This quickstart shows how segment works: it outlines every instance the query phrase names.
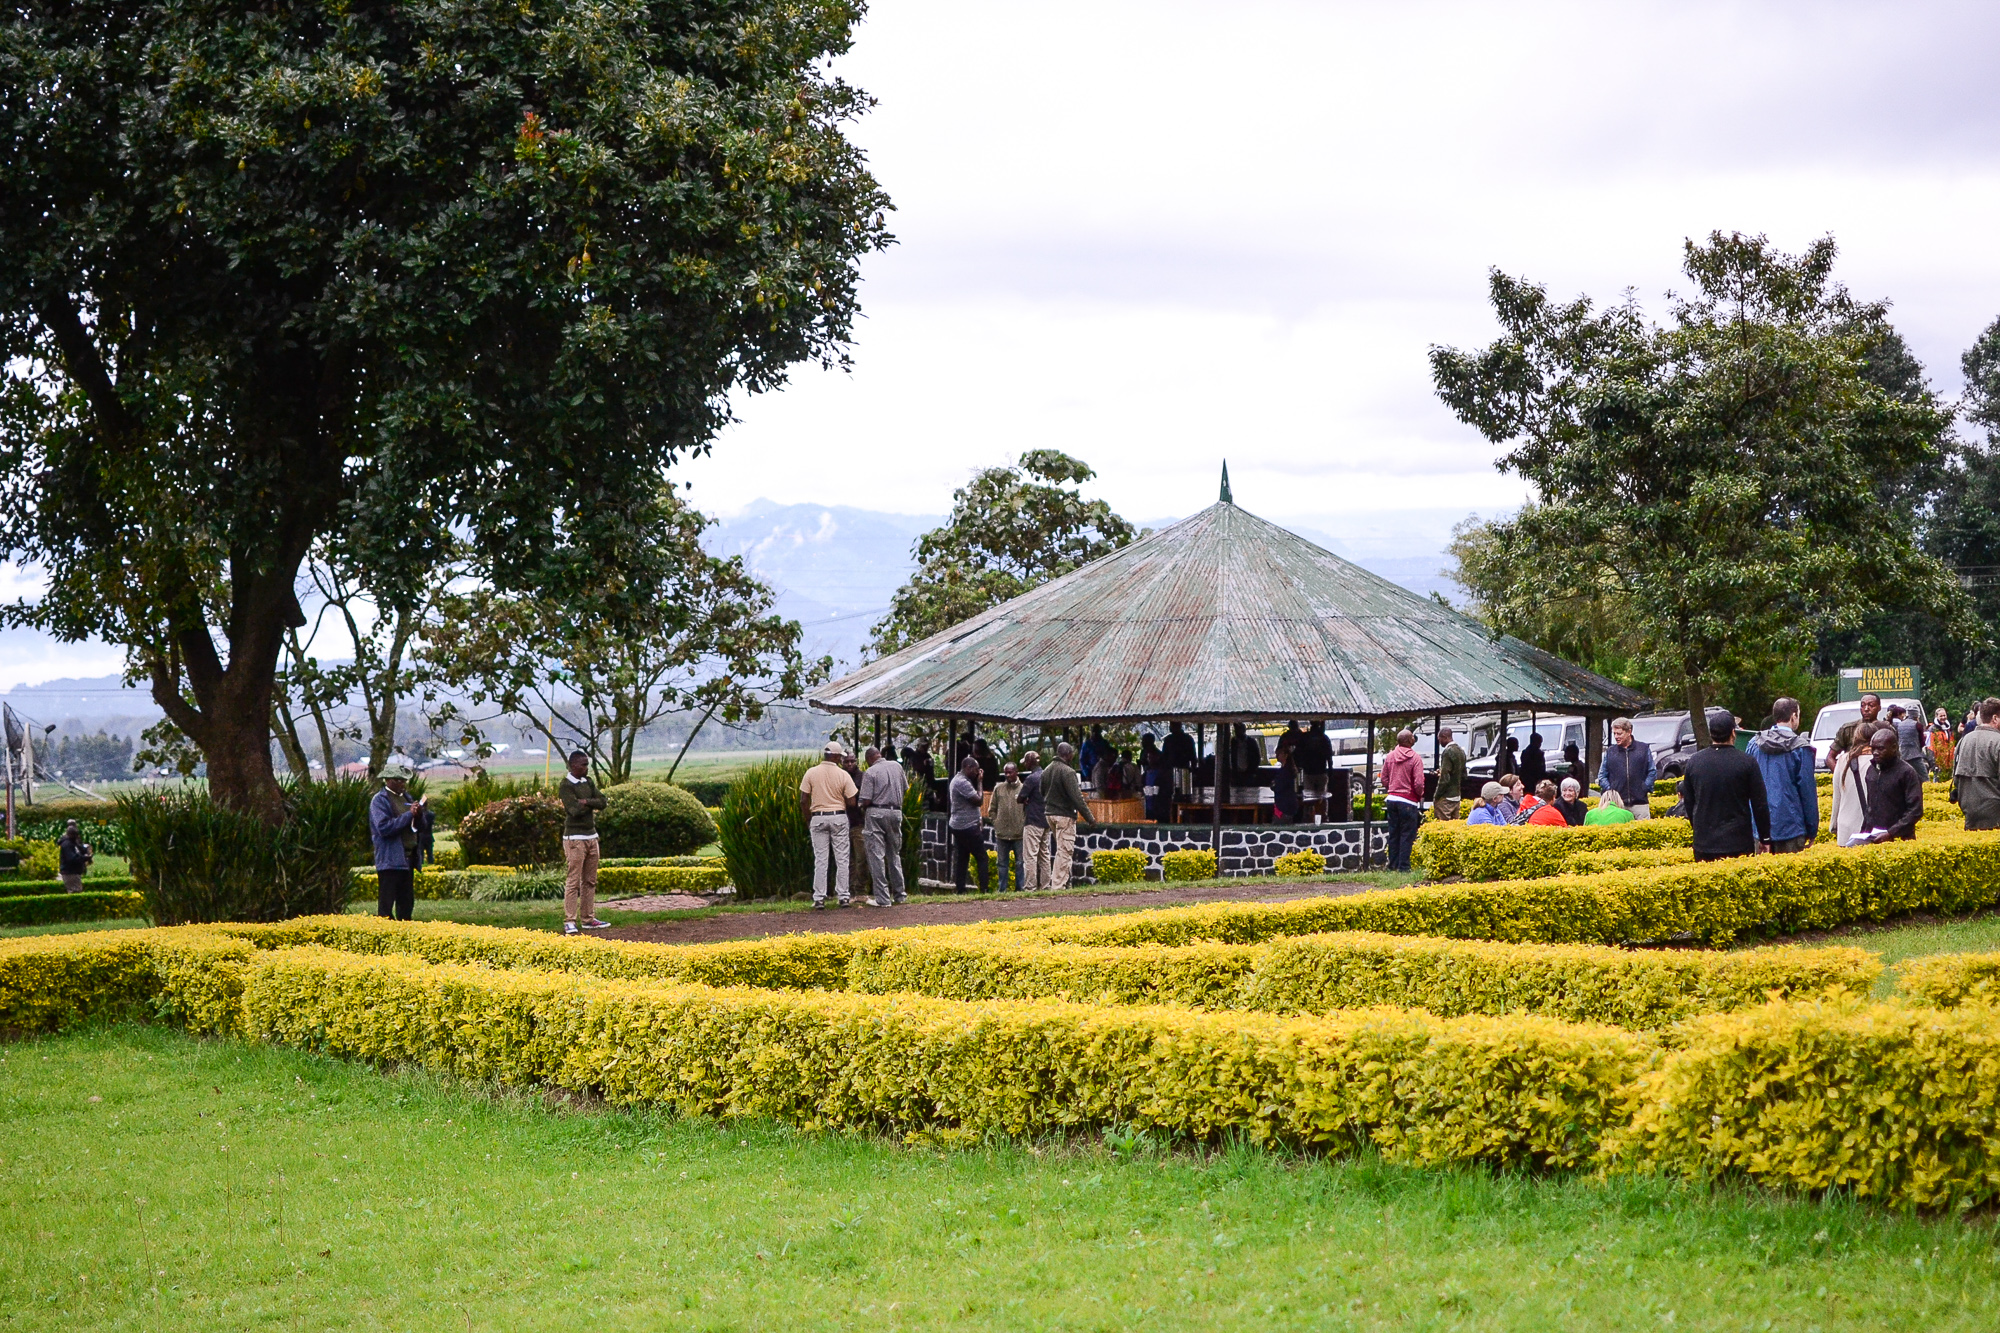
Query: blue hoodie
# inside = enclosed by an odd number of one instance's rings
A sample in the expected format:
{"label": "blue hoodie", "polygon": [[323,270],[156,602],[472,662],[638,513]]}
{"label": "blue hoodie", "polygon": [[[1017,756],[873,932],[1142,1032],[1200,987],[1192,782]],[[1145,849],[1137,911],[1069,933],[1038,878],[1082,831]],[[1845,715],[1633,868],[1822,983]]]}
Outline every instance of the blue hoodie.
{"label": "blue hoodie", "polygon": [[1777,725],[1760,732],[1748,748],[1763,775],[1768,797],[1771,822],[1770,837],[1775,842],[1815,835],[1820,827],[1815,769],[1815,750],[1790,726]]}

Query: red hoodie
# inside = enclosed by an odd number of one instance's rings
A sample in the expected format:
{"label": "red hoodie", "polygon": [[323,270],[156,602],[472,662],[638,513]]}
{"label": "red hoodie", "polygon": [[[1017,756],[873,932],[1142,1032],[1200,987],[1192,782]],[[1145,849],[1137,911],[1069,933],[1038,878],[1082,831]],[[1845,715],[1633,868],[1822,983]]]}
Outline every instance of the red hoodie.
{"label": "red hoodie", "polygon": [[1422,760],[1412,747],[1397,746],[1385,756],[1382,766],[1382,779],[1386,795],[1393,798],[1398,797],[1420,805],[1424,797],[1424,770]]}

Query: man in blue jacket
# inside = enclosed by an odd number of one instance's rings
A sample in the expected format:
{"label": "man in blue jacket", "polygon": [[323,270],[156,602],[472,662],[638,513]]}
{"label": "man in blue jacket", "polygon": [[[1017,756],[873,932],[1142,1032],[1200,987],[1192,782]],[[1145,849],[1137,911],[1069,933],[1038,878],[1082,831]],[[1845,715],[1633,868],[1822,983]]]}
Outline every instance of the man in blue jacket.
{"label": "man in blue jacket", "polygon": [[1773,725],[1760,733],[1748,748],[1765,781],[1771,820],[1771,851],[1775,853],[1799,852],[1813,845],[1819,825],[1814,749],[1798,731],[1801,707],[1795,698],[1779,698],[1772,708]]}
{"label": "man in blue jacket", "polygon": [[414,770],[408,759],[394,754],[385,761],[382,770],[383,787],[375,793],[370,805],[370,828],[378,880],[378,916],[409,920],[414,912],[414,873],[421,859],[418,843],[433,821],[425,799],[412,800],[406,785]]}
{"label": "man in blue jacket", "polygon": [[1626,808],[1638,819],[1650,818],[1649,801],[1655,777],[1655,765],[1648,744],[1635,738],[1632,719],[1620,717],[1611,723],[1612,743],[1605,749],[1598,776],[1599,791],[1618,790]]}

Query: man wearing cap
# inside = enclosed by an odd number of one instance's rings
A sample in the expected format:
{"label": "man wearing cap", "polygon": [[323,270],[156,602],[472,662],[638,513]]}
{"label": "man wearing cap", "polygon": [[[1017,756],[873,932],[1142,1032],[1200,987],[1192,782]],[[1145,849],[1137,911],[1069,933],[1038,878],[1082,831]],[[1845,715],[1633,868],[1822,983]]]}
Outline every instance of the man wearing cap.
{"label": "man wearing cap", "polygon": [[825,744],[822,761],[807,770],[799,786],[800,810],[806,821],[814,856],[813,905],[816,910],[825,908],[829,857],[833,864],[838,905],[844,908],[850,906],[851,851],[848,812],[858,806],[858,787],[840,761],[847,751],[838,740]]}
{"label": "man wearing cap", "polygon": [[427,799],[411,800],[406,786],[415,769],[402,755],[391,755],[385,762],[381,773],[383,786],[371,799],[369,820],[378,880],[378,916],[404,920],[412,918],[414,905],[414,876],[421,837],[431,826],[433,816],[427,807]]}
{"label": "man wearing cap", "polygon": [[558,794],[564,809],[563,849],[565,858],[564,935],[577,934],[579,929],[606,929],[610,924],[594,916],[595,897],[600,859],[600,840],[595,825],[596,812],[605,809],[609,803],[589,777],[589,756],[579,748],[568,755],[567,772],[558,785]]}

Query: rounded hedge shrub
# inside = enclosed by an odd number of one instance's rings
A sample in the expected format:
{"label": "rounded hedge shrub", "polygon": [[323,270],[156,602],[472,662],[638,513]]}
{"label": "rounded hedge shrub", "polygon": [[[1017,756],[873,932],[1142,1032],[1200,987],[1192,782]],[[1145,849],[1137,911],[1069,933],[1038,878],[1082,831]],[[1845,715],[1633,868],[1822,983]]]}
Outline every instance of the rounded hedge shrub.
{"label": "rounded hedge shrub", "polygon": [[718,837],[738,893],[745,898],[779,896],[811,889],[813,858],[807,829],[799,809],[799,782],[816,759],[804,756],[774,759],[761,763],[733,783],[723,804]]}
{"label": "rounded hedge shrub", "polygon": [[657,782],[628,782],[605,790],[608,807],[597,814],[601,856],[618,858],[678,856],[687,854],[717,839],[716,825],[695,795],[680,786]]}
{"label": "rounded hedge shrub", "polygon": [[1217,877],[1217,857],[1213,850],[1182,850],[1165,852],[1160,857],[1163,881],[1190,881]]}
{"label": "rounded hedge shrub", "polygon": [[1100,849],[1091,852],[1090,859],[1093,879],[1100,883],[1118,883],[1139,882],[1145,879],[1149,858],[1142,849]]}
{"label": "rounded hedge shrub", "polygon": [[1325,857],[1315,849],[1305,848],[1275,858],[1274,874],[1279,877],[1306,877],[1324,874],[1327,868]]}
{"label": "rounded hedge shrub", "polygon": [[537,792],[491,802],[461,817],[458,828],[458,840],[465,865],[531,866],[556,864],[562,860],[561,839],[564,815],[560,801],[551,793]]}

